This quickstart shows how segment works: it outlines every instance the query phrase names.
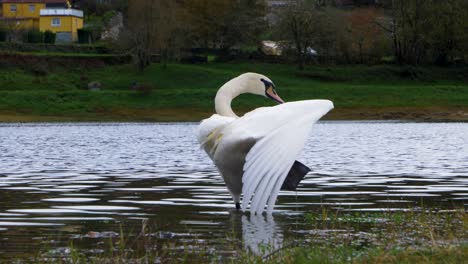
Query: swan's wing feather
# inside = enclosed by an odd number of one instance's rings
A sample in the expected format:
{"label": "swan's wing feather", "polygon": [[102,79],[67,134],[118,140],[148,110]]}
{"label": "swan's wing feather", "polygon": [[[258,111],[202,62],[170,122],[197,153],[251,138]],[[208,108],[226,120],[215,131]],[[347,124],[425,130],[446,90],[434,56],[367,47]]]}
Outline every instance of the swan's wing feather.
{"label": "swan's wing feather", "polygon": [[237,118],[221,116],[217,114],[214,114],[209,118],[202,120],[200,124],[197,128],[197,138],[200,144],[204,145],[203,144],[207,139],[210,135],[212,135],[215,130],[220,128],[230,123],[235,120]]}
{"label": "swan's wing feather", "polygon": [[221,116],[217,114],[213,114],[210,118],[203,120],[200,124],[197,129],[197,138],[202,148],[204,148],[211,158],[217,147],[219,143],[223,136],[223,132],[225,127],[234,121],[237,118],[227,117]]}
{"label": "swan's wing feather", "polygon": [[235,120],[235,118],[221,116],[217,114],[214,114],[209,118],[202,120],[197,128],[197,138],[200,144],[202,144],[204,140],[208,137],[210,133],[212,133],[215,129],[227,124]]}
{"label": "swan's wing feather", "polygon": [[309,100],[289,103],[258,111],[254,111],[246,115],[246,120],[239,120],[238,128],[242,122],[244,129],[250,130],[258,139],[245,158],[243,181],[243,194],[242,209],[246,210],[249,204],[251,213],[261,214],[265,208],[265,204],[267,204],[268,214],[272,212],[275,203],[282,184],[299,153],[302,149],[314,123],[333,108],[333,102],[326,100]]}

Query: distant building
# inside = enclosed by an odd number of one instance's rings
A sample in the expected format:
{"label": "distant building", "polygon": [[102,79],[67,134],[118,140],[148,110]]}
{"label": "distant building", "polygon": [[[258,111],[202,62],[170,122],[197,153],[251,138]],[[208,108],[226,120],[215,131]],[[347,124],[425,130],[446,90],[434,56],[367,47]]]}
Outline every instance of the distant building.
{"label": "distant building", "polygon": [[17,29],[21,30],[36,29],[42,31],[49,30],[56,33],[58,42],[72,42],[77,40],[77,30],[83,28],[83,13],[81,10],[71,9],[71,6],[67,0],[0,0],[0,20],[13,26]]}
{"label": "distant building", "polygon": [[267,0],[267,5],[271,8],[276,8],[286,6],[288,3],[288,1],[280,0]]}
{"label": "distant building", "polygon": [[280,0],[267,0],[266,2],[268,9],[268,13],[267,11],[266,18],[267,22],[271,25],[275,25],[278,22],[279,18],[277,13],[280,9],[285,7],[288,5],[288,1]]}

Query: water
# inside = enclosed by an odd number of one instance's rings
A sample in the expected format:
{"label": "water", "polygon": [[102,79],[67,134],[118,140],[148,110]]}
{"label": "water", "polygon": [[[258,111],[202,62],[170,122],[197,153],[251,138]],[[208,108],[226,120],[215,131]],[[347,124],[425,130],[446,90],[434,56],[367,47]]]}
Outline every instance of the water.
{"label": "water", "polygon": [[152,236],[167,243],[173,241],[194,246],[201,245],[229,254],[229,248],[224,244],[227,236],[255,252],[260,251],[258,244],[267,242],[279,248],[284,242],[301,238],[312,231],[304,220],[304,213],[316,212],[323,207],[345,211],[370,211],[407,210],[425,203],[441,208],[450,208],[455,205],[467,207],[468,201],[468,123],[339,122],[325,122],[317,124],[299,160],[313,169],[296,192],[281,192],[272,217],[254,217],[237,212],[220,176],[204,152],[200,150],[194,135],[196,123],[154,124],[95,123],[85,124],[0,124],[0,258],[4,258],[33,255],[42,249],[58,254],[68,254],[70,241],[89,254],[102,252],[107,239],[118,237],[121,229],[138,234],[142,228],[150,227]]}

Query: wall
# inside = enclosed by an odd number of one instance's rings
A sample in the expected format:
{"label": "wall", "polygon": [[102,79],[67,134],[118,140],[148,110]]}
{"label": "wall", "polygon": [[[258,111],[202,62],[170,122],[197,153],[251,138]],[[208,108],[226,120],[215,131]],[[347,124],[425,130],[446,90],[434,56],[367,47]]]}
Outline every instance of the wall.
{"label": "wall", "polygon": [[72,37],[73,41],[77,41],[78,39],[77,30],[83,28],[83,20],[82,18],[74,17],[72,19]]}
{"label": "wall", "polygon": [[[49,30],[55,32],[68,32],[72,31],[72,18],[74,17],[68,16],[42,16],[40,19],[40,30],[43,31]],[[52,26],[52,20],[55,18],[60,18],[60,26]]]}
{"label": "wall", "polygon": [[[2,12],[4,17],[28,17],[39,18],[40,14],[40,9],[44,9],[45,8],[45,4],[37,3],[18,3],[14,4],[10,3],[4,3],[2,7]],[[16,12],[12,12],[11,9],[11,5],[16,5],[17,9]],[[35,8],[33,12],[32,13],[29,9],[30,4],[35,6]]]}
{"label": "wall", "polygon": [[[41,31],[44,31],[49,30],[56,33],[65,32],[71,33],[71,36],[69,37],[72,41],[76,41],[77,39],[77,29],[79,29],[83,27],[83,19],[81,18],[70,16],[42,16],[40,19],[39,27]],[[61,22],[61,26],[52,26],[52,22],[53,18],[60,18]]]}

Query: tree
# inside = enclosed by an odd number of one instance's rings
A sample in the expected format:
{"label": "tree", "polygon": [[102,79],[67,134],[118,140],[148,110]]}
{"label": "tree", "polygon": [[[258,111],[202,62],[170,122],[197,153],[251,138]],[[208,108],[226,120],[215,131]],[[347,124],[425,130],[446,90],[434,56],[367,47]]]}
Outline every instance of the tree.
{"label": "tree", "polygon": [[266,25],[264,17],[266,10],[265,2],[257,0],[240,0],[236,1],[228,0],[186,0],[185,4],[187,11],[188,18],[187,25],[190,26],[190,38],[192,46],[211,48],[217,48],[226,50],[237,45],[254,43],[258,41],[261,34]]}
{"label": "tree", "polygon": [[387,6],[389,10],[389,15],[385,20],[377,21],[377,24],[391,36],[393,47],[393,53],[396,60],[399,64],[410,63],[419,63],[425,54],[425,43],[422,32],[427,28],[427,13],[426,9],[427,5],[426,1],[420,0],[388,0]]}
{"label": "tree", "polygon": [[359,63],[364,63],[372,52],[376,50],[379,43],[383,37],[383,31],[375,22],[377,18],[381,16],[380,12],[375,8],[354,8],[349,14],[347,18],[350,36],[349,38],[353,54],[357,54],[358,59]]}
{"label": "tree", "polygon": [[0,20],[0,30],[4,32],[5,41],[11,42],[20,41],[24,38],[24,33],[26,32],[23,27],[14,20]]}
{"label": "tree", "polygon": [[296,61],[300,70],[304,69],[305,59],[307,52],[307,47],[313,46],[314,38],[314,34],[316,30],[316,18],[314,10],[310,6],[305,4],[301,1],[291,1],[285,9],[281,13],[279,17],[280,19],[279,27],[281,36],[288,40],[285,44],[289,46],[290,41],[293,43],[296,56]]}
{"label": "tree", "polygon": [[108,26],[110,21],[117,13],[114,11],[107,11],[107,12],[100,16],[99,16],[92,14],[88,14],[86,17],[86,23],[84,27],[84,29],[88,31],[90,34],[92,43],[93,42],[95,42],[101,39],[101,36],[106,27]]}
{"label": "tree", "polygon": [[460,0],[455,0],[439,1],[431,0],[432,12],[430,19],[431,28],[428,32],[427,38],[432,51],[432,56],[435,63],[441,65],[445,65],[457,58],[461,58],[465,57],[468,51],[466,48],[468,45],[468,2]]}
{"label": "tree", "polygon": [[339,36],[344,28],[339,25],[343,25],[341,13],[337,10],[326,7],[322,1],[313,1],[291,0],[285,8],[280,11],[278,27],[278,38],[284,41],[286,48],[289,48],[291,44],[295,54],[297,64],[299,69],[304,69],[305,62],[308,56],[311,56],[310,49],[315,49],[322,58],[336,57],[340,43]]}
{"label": "tree", "polygon": [[124,12],[128,5],[129,0],[102,0],[98,1],[94,0],[74,0],[70,1],[72,5],[84,11],[86,16],[90,15],[101,16],[110,11]]}
{"label": "tree", "polygon": [[441,64],[446,64],[448,60],[458,56],[464,56],[464,52],[462,47],[466,45],[468,24],[467,20],[468,16],[468,3],[464,0],[449,0],[445,1],[429,0],[386,0],[385,5],[387,8],[389,16],[386,20],[377,22],[381,27],[388,32],[391,37],[393,44],[394,56],[397,62],[401,64],[407,63],[416,64],[435,61]]}
{"label": "tree", "polygon": [[142,71],[150,64],[153,54],[159,53],[164,64],[168,61],[170,53],[177,47],[177,35],[181,26],[179,17],[181,9],[178,3],[172,0],[133,0],[129,2],[126,20],[126,29],[122,36],[122,41],[134,58],[139,71]]}

